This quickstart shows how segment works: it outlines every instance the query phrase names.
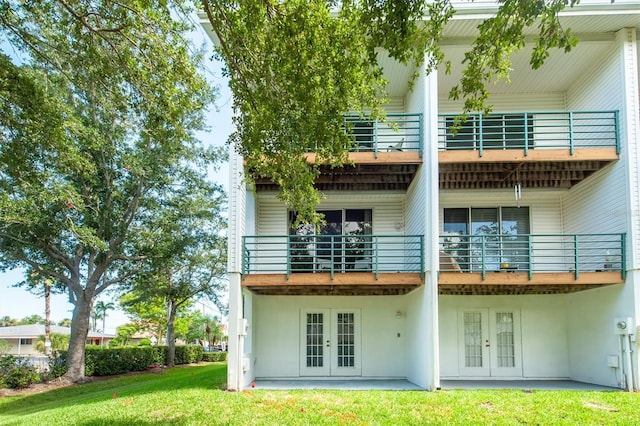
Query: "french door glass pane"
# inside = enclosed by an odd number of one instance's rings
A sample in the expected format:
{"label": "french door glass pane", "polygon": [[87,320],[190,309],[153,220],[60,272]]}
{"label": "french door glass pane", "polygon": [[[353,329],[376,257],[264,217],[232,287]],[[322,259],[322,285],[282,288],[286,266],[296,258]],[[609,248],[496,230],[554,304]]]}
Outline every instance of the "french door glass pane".
{"label": "french door glass pane", "polygon": [[482,348],[482,329],[481,312],[464,312],[464,336],[465,358],[465,367],[483,367]]}
{"label": "french door glass pane", "polygon": [[497,366],[500,367],[515,367],[515,355],[514,332],[514,320],[512,312],[496,312],[495,316],[496,332],[496,344]]}
{"label": "french door glass pane", "polygon": [[355,317],[353,313],[337,313],[337,367],[355,367]]}
{"label": "french door glass pane", "polygon": [[324,347],[323,343],[324,331],[324,319],[322,313],[308,313],[306,316],[306,326],[307,330],[306,334],[307,338],[306,347],[306,367],[322,367],[324,360]]}

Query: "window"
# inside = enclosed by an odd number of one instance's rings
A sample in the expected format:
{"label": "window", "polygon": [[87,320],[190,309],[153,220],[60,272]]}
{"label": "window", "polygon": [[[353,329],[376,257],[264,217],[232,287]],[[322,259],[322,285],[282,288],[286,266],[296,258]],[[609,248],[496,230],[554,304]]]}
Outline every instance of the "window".
{"label": "window", "polygon": [[446,149],[479,149],[481,140],[484,149],[504,149],[533,148],[533,117],[525,113],[517,114],[498,114],[482,116],[475,115],[468,118],[461,126],[455,134],[452,128],[454,121],[454,117],[446,117],[447,132],[446,137]]}
{"label": "window", "polygon": [[[345,209],[343,210],[319,210],[318,212],[324,214],[325,223],[321,228],[319,234],[315,235],[313,227],[306,225],[302,225],[296,228],[290,227],[289,234],[293,236],[291,240],[290,253],[290,262],[292,271],[322,271],[371,270],[372,250],[371,240],[372,224],[372,209]],[[289,212],[289,223],[293,223],[295,219],[295,212]]]}
{"label": "window", "polygon": [[528,207],[499,207],[495,208],[445,208],[443,216],[443,230],[444,236],[442,250],[455,258],[458,264],[463,271],[491,270],[508,269],[529,269],[529,250],[528,235],[530,231]]}
{"label": "window", "polygon": [[20,345],[32,345],[33,343],[33,339],[29,338],[21,338],[20,341]]}

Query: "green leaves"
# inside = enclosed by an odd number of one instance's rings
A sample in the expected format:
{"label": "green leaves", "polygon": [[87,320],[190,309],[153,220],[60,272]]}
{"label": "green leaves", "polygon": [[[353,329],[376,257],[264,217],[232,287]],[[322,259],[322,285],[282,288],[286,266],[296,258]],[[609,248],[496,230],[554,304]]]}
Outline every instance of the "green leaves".
{"label": "green leaves", "polygon": [[[444,29],[454,12],[450,1],[352,0],[343,1],[299,0],[203,0],[202,4],[217,39],[217,54],[225,61],[234,99],[236,130],[229,139],[246,162],[249,179],[268,179],[280,185],[280,197],[292,209],[300,213],[300,220],[318,224],[315,207],[323,196],[312,186],[320,163],[339,167],[345,164],[351,140],[345,132],[343,115],[347,113],[366,114],[383,119],[387,85],[379,59],[387,55],[415,71],[409,86],[424,66],[427,75],[446,59],[440,45]],[[577,42],[570,32],[562,28],[558,20],[558,13],[577,0],[526,1],[505,0],[500,2],[497,14],[479,26],[480,33],[465,57],[466,68],[461,81],[448,95],[453,99],[465,99],[465,112],[490,110],[488,84],[500,79],[508,79],[512,53],[525,46],[524,30],[538,25],[539,34],[531,61],[533,68],[541,66],[551,47],[559,47],[567,51]],[[308,164],[304,156],[309,152],[317,153],[315,164]]]}
{"label": "green leaves", "polygon": [[453,87],[448,96],[452,99],[465,99],[464,113],[475,111],[490,112],[491,107],[488,102],[489,94],[486,84],[501,80],[508,80],[511,67],[511,55],[525,46],[525,29],[535,25],[539,29],[530,61],[532,68],[538,69],[549,55],[549,49],[558,47],[567,52],[578,42],[569,29],[563,29],[558,19],[558,14],[568,5],[572,6],[578,1],[570,0],[534,1],[504,0],[500,4],[496,15],[484,21],[478,28],[480,33],[475,39],[471,48],[465,55],[464,63],[466,64],[460,84]]}

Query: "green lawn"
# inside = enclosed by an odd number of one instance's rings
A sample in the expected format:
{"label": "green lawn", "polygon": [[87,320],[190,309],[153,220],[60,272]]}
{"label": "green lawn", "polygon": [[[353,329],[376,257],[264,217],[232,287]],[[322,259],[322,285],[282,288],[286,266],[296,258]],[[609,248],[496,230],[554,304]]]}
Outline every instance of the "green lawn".
{"label": "green lawn", "polygon": [[106,380],[32,395],[0,398],[0,425],[156,425],[160,424],[193,425],[219,424],[248,425],[346,424],[351,425],[462,424],[574,424],[579,425],[600,424],[640,425],[640,394],[613,392],[494,390],[422,392],[412,391],[280,391],[256,390],[233,393],[222,390],[226,377],[226,364],[218,363],[167,370],[162,374],[153,373]]}

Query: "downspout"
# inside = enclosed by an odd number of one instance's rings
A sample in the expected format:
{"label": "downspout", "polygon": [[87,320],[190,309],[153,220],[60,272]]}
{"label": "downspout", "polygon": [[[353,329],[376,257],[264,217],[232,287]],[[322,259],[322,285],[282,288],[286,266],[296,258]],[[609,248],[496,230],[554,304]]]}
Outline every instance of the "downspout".
{"label": "downspout", "polygon": [[629,334],[625,334],[620,336],[622,337],[624,349],[624,359],[625,381],[625,387],[628,392],[632,392],[634,390],[633,377],[633,371],[631,357],[631,341],[630,343],[631,335]]}

